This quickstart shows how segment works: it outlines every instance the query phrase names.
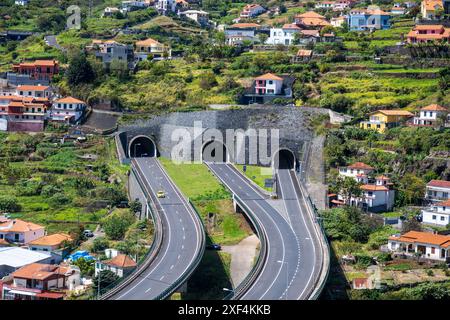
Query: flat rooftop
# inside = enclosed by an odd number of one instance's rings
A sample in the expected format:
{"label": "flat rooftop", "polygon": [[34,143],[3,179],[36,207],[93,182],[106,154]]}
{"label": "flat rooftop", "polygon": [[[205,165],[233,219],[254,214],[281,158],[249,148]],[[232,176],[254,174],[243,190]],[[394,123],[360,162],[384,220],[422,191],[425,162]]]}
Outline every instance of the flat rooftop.
{"label": "flat rooftop", "polygon": [[0,266],[3,265],[12,266],[10,267],[18,268],[31,263],[35,263],[51,257],[51,255],[47,253],[33,251],[17,247],[7,247],[3,248],[0,248]]}

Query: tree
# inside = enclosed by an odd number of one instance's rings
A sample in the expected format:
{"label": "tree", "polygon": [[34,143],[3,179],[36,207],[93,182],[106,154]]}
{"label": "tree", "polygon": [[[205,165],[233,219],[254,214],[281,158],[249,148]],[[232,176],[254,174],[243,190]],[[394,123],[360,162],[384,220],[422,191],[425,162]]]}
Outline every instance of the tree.
{"label": "tree", "polygon": [[126,61],[115,59],[113,59],[110,64],[109,68],[111,75],[115,76],[117,78],[122,81],[128,79],[129,77],[129,73],[128,64]]}
{"label": "tree", "polygon": [[96,253],[101,252],[108,248],[109,246],[109,241],[104,237],[99,237],[93,240],[92,251]]}
{"label": "tree", "polygon": [[99,286],[100,288],[100,294],[106,292],[108,287],[117,281],[119,278],[116,274],[109,270],[101,270],[93,280],[93,289],[94,293],[98,293],[99,291]]}
{"label": "tree", "polygon": [[81,257],[72,263],[80,269],[80,272],[82,276],[92,276],[94,273],[95,269],[95,265],[94,260],[86,260],[85,258]]}
{"label": "tree", "polygon": [[104,230],[107,237],[113,240],[122,240],[127,230],[132,224],[135,220],[134,214],[130,212],[123,212],[121,213],[114,213],[108,216],[104,219],[102,224]]}
{"label": "tree", "polygon": [[361,183],[357,182],[354,178],[345,176],[346,177],[339,176],[336,182],[336,186],[340,195],[344,198],[344,200],[347,205],[351,203],[350,202],[351,198],[354,198],[362,196]]}
{"label": "tree", "polygon": [[87,59],[85,54],[79,51],[79,54],[75,54],[69,62],[69,66],[66,72],[66,74],[69,85],[74,86],[84,83],[92,83],[95,79],[95,74],[92,67],[90,63]]}
{"label": "tree", "polygon": [[21,206],[18,201],[18,199],[12,196],[4,195],[2,196],[0,196],[0,211],[7,212],[17,212],[21,210]]}
{"label": "tree", "polygon": [[398,199],[401,205],[406,205],[413,204],[417,205],[421,204],[423,197],[425,193],[425,182],[420,178],[411,173],[406,173],[400,180]]}
{"label": "tree", "polygon": [[142,203],[138,200],[140,199],[135,199],[137,200],[134,200],[129,203],[130,211],[134,214],[135,214],[142,211]]}

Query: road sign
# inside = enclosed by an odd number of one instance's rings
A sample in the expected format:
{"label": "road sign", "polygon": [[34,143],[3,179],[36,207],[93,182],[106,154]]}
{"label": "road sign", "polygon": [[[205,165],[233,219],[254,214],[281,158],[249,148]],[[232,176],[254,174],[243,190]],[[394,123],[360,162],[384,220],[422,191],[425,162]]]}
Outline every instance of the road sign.
{"label": "road sign", "polygon": [[274,179],[265,179],[265,187],[268,188],[272,188],[274,183]]}

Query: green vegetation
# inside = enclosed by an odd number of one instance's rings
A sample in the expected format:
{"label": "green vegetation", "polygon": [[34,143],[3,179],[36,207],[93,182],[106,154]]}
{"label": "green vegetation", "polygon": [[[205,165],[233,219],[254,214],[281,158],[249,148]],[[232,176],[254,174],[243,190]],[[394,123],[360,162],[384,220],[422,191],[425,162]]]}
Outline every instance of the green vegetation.
{"label": "green vegetation", "polygon": [[[71,142],[61,144],[57,136],[50,134],[38,134],[33,136],[25,134],[9,134],[0,136],[1,143],[0,150],[0,191],[5,195],[0,200],[1,210],[12,213],[13,217],[46,225],[49,232],[73,230],[78,221],[90,228],[96,228],[90,222],[99,223],[102,217],[107,214],[107,206],[114,205],[127,198],[123,189],[123,181],[110,184],[108,178],[118,175],[114,167],[109,165],[116,162],[114,154],[110,154],[110,140],[103,138],[92,138],[82,144]],[[97,160],[83,160],[79,157],[88,153],[99,155]],[[88,164],[92,166],[92,170],[86,168]]]}
{"label": "green vegetation", "polygon": [[[259,186],[264,189],[268,191],[272,191],[272,187],[265,187],[265,180],[268,179],[272,179],[273,175],[272,168],[268,167],[262,167],[250,165],[246,165],[246,170],[244,174]],[[236,165],[236,166],[239,170],[243,171],[243,165]]]}

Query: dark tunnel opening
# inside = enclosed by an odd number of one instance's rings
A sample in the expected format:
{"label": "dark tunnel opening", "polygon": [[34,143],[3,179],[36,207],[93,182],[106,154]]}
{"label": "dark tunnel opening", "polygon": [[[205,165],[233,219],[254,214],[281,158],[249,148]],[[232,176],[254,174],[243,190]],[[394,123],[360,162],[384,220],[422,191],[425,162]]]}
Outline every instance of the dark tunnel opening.
{"label": "dark tunnel opening", "polygon": [[142,136],[136,138],[131,142],[129,152],[131,158],[138,157],[153,157],[157,156],[157,150],[155,144],[150,138]]}
{"label": "dark tunnel opening", "polygon": [[207,143],[203,146],[202,153],[202,160],[205,162],[227,163],[227,150],[225,144],[220,141],[214,140]]}
{"label": "dark tunnel opening", "polygon": [[272,166],[276,169],[295,169],[295,166],[296,162],[294,154],[289,150],[285,149],[281,149],[275,154],[274,159],[274,166]]}

